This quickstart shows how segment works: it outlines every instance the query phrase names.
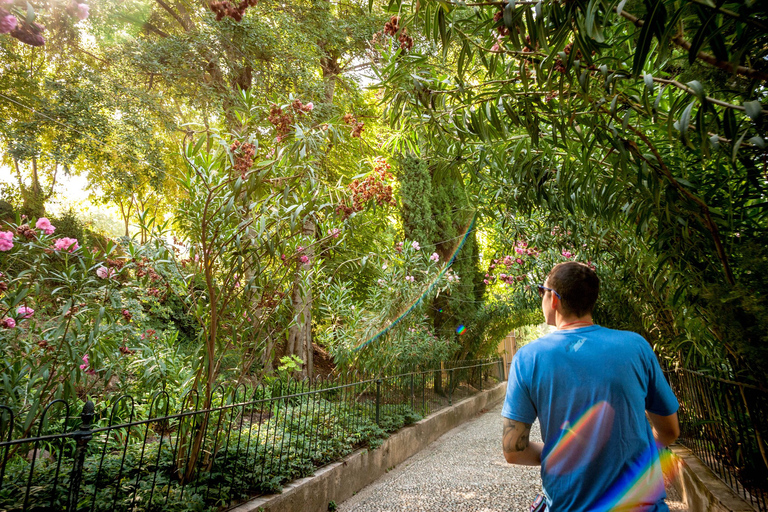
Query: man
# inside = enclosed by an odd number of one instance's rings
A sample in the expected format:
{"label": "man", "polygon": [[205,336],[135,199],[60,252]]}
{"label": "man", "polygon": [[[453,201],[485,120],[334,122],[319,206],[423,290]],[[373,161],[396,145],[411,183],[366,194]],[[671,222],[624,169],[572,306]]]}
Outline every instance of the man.
{"label": "man", "polygon": [[[648,342],[636,333],[608,329],[593,324],[592,313],[599,291],[599,278],[590,267],[574,261],[555,265],[539,289],[545,321],[558,329],[520,349],[513,359],[502,415],[504,419],[503,452],[508,463],[540,466],[547,510],[553,512],[606,511],[668,511],[659,459],[659,447],[666,447],[678,437],[677,401]],[[529,442],[530,427],[538,417],[544,443]]]}

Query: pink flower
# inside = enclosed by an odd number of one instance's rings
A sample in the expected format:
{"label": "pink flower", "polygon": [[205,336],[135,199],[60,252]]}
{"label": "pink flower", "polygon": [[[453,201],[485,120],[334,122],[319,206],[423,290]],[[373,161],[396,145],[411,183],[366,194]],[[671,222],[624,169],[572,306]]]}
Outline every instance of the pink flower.
{"label": "pink flower", "polygon": [[566,250],[562,251],[562,256],[563,256],[568,259],[572,257],[572,253],[569,251]]}
{"label": "pink flower", "polygon": [[13,237],[14,235],[12,231],[0,231],[0,251],[8,251],[12,249],[14,244],[13,243]]}
{"label": "pink flower", "polygon": [[16,323],[14,319],[12,318],[5,318],[1,323],[0,321],[0,326],[1,326],[6,329],[10,329],[16,327]]}
{"label": "pink flower", "polygon": [[521,265],[525,262],[520,258],[515,259],[516,263]]}
{"label": "pink flower", "polygon": [[69,237],[65,237],[54,240],[54,249],[59,251],[64,250],[72,252],[78,249],[79,245],[77,240]]}
{"label": "pink flower", "polygon": [[88,354],[85,354],[82,359],[84,362],[84,364],[80,365],[80,369],[85,371],[86,374],[91,375],[96,375],[95,371],[91,369],[87,369],[89,368],[89,359]]}
{"label": "pink flower", "polygon": [[27,319],[31,318],[34,314],[35,310],[29,307],[25,306],[21,306],[17,308],[17,314],[22,318]]}
{"label": "pink flower", "polygon": [[484,279],[483,282],[483,283],[487,285],[491,283],[490,282],[488,279]]}
{"label": "pink flower", "polygon": [[297,252],[302,252],[304,249],[304,247],[300,245],[297,248]]}
{"label": "pink flower", "polygon": [[415,240],[412,244],[412,248],[415,250],[420,250],[420,246],[418,242],[416,241]]}
{"label": "pink flower", "polygon": [[415,281],[415,277],[409,275],[405,277],[405,280],[409,282],[413,282]]}
{"label": "pink flower", "polygon": [[299,261],[303,264],[308,264],[310,260],[308,256],[304,255],[302,255],[299,259]]}
{"label": "pink flower", "polygon": [[49,235],[53,234],[56,228],[50,223],[49,219],[43,217],[38,219],[35,225],[36,228],[42,230],[44,234]]}
{"label": "pink flower", "polygon": [[100,266],[96,271],[97,276],[102,279],[108,279],[113,277],[116,271],[112,268],[108,268],[103,266]]}
{"label": "pink flower", "polygon": [[86,20],[89,16],[89,5],[83,3],[79,3],[76,7],[76,13],[77,17],[81,20]]}
{"label": "pink flower", "polygon": [[4,34],[8,33],[12,31],[16,28],[17,24],[17,20],[15,16],[10,14],[5,10],[6,14],[0,16],[0,34]]}
{"label": "pink flower", "polygon": [[490,51],[494,53],[499,51],[500,48],[498,43],[496,43],[491,47]]}
{"label": "pink flower", "polygon": [[435,262],[439,261],[440,257],[439,257],[438,253],[434,252],[430,257],[430,260]]}
{"label": "pink flower", "polygon": [[331,229],[330,233],[333,238],[338,238],[340,234],[341,230],[338,228],[335,228]]}
{"label": "pink flower", "polygon": [[313,110],[314,108],[313,102],[310,102],[304,105],[304,110],[308,112]]}

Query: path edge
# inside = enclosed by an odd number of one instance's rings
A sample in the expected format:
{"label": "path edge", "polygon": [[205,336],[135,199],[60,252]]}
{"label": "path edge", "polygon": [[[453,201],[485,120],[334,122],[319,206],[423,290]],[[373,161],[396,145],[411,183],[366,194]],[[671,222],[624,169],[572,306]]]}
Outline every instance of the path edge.
{"label": "path edge", "polygon": [[682,500],[690,510],[698,512],[752,512],[756,510],[741,497],[732,490],[709,468],[692,453],[690,449],[680,445],[671,445],[670,449],[674,455],[673,460],[676,467],[671,483],[680,495]]}
{"label": "path edge", "polygon": [[506,382],[500,382],[496,386],[456,403],[394,433],[375,450],[361,449],[356,451],[337,462],[319,469],[311,476],[296,480],[286,485],[282,493],[258,497],[229,510],[235,512],[327,512],[331,501],[340,504],[379,478],[391,469],[419,452],[447,432],[474,418],[480,413],[497,405],[505,396]]}

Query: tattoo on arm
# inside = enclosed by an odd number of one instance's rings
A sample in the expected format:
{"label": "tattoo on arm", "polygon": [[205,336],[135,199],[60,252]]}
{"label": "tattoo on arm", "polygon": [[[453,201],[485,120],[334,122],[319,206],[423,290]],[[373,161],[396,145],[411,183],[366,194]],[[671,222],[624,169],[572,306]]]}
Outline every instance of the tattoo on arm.
{"label": "tattoo on arm", "polygon": [[504,422],[502,443],[504,452],[519,452],[523,451],[528,447],[531,424],[528,424],[505,418]]}

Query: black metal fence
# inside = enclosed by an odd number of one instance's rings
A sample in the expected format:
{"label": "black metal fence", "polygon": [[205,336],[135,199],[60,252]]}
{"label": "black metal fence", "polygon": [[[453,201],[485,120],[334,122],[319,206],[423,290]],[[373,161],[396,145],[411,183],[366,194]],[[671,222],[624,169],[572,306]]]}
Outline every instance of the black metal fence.
{"label": "black metal fence", "polygon": [[[214,389],[212,402],[206,408],[199,393],[192,390],[175,400],[168,391],[157,392],[148,404],[139,404],[131,396],[121,396],[101,410],[88,400],[79,416],[72,416],[70,405],[59,399],[47,405],[32,429],[17,422],[12,409],[0,405],[0,511],[104,511],[143,510],[183,511],[218,510],[258,495],[278,490],[284,482],[310,474],[319,466],[327,464],[364,445],[377,446],[387,433],[502,379],[503,365],[499,359],[445,363],[441,367],[377,376],[351,374],[332,379],[308,381],[275,381],[268,385],[224,387]],[[13,438],[21,432],[31,432],[37,435]]]}
{"label": "black metal fence", "polygon": [[687,369],[674,369],[665,373],[680,403],[679,417],[681,426],[680,443],[686,446],[731,488],[761,512],[768,511],[768,447],[766,443],[768,432],[768,392],[755,386],[715,377]]}

